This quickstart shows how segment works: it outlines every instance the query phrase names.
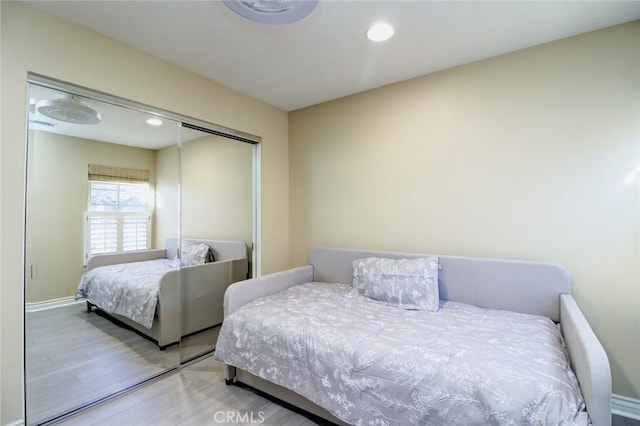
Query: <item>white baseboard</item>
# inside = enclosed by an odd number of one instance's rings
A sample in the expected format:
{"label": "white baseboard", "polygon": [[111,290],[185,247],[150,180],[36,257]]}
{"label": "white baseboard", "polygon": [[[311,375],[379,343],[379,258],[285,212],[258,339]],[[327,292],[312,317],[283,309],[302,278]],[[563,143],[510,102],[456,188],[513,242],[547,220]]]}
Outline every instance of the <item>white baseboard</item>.
{"label": "white baseboard", "polygon": [[640,400],[632,398],[614,394],[612,396],[612,413],[620,416],[636,420],[640,420]]}
{"label": "white baseboard", "polygon": [[34,312],[54,308],[65,306],[78,303],[84,303],[84,300],[76,301],[74,296],[67,297],[38,302],[25,303],[25,312]]}
{"label": "white baseboard", "polygon": [[9,423],[4,426],[25,426],[24,419],[20,419],[10,423]]}

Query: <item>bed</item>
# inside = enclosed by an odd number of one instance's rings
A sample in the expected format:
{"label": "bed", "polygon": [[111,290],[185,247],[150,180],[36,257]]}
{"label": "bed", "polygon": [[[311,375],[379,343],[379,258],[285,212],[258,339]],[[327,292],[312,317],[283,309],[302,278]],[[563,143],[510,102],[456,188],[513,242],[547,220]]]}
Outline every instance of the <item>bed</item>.
{"label": "bed", "polygon": [[[238,241],[221,241],[190,238],[183,239],[181,255],[178,256],[179,239],[167,238],[164,249],[94,256],[88,260],[87,269],[80,282],[76,298],[86,298],[89,313],[95,308],[132,328],[155,342],[162,349],[179,342],[182,337],[221,324],[223,319],[223,296],[226,289],[231,283],[247,279],[249,272],[246,243]],[[202,255],[206,264],[187,260],[187,254]]]}
{"label": "bed", "polygon": [[225,319],[217,344],[215,358],[225,363],[226,384],[243,383],[337,424],[432,424],[436,425],[541,424],[611,425],[611,378],[607,356],[572,297],[570,276],[562,266],[547,263],[437,255],[437,307],[405,309],[362,296],[355,291],[355,265],[363,259],[420,260],[430,255],[323,248],[315,248],[311,252],[309,265],[235,284],[226,289],[224,305]]}

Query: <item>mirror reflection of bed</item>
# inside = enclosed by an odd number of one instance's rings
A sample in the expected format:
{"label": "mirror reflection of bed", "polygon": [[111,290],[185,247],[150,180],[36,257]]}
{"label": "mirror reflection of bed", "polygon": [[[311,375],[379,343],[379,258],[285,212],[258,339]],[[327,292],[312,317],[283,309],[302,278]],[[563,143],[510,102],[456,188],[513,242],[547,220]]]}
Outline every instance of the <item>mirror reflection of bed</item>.
{"label": "mirror reflection of bed", "polygon": [[[39,99],[60,99],[64,94],[56,89],[30,84],[31,111],[28,144],[25,266],[26,367],[27,424],[37,424],[74,409],[110,396],[177,367],[179,363],[213,350],[222,316],[222,290],[215,292],[202,283],[202,270],[208,270],[208,279],[237,281],[250,275],[250,250],[253,238],[252,145],[184,128],[178,122],[163,118],[161,126],[154,127],[145,123],[150,114],[78,96],[73,100],[100,112],[101,120],[98,125],[70,124],[40,115],[36,109]],[[102,262],[104,267],[120,256],[132,255],[163,258],[175,268],[164,292],[165,296],[154,312],[153,328],[161,317],[168,332],[162,336],[125,316],[107,313],[98,307],[87,310],[87,299],[74,300],[83,274]],[[181,235],[207,243],[214,241],[235,241],[245,258],[241,261],[230,261],[224,245],[211,248],[218,256],[219,265],[178,265],[175,259],[185,239],[170,238]],[[130,189],[132,185],[148,186],[146,196]],[[219,305],[219,320],[215,307],[208,308],[208,304]],[[129,254],[112,254],[128,248]]]}
{"label": "mirror reflection of bed", "polygon": [[247,247],[244,241],[222,241],[171,237],[166,240],[164,249],[138,251],[92,256],[87,263],[87,272],[82,276],[75,298],[86,300],[87,312],[91,313],[95,308],[116,321],[120,322],[157,344],[160,350],[166,350],[169,346],[180,344],[182,338],[198,335],[221,325],[223,319],[222,304],[225,290],[232,283],[246,279],[248,274]]}

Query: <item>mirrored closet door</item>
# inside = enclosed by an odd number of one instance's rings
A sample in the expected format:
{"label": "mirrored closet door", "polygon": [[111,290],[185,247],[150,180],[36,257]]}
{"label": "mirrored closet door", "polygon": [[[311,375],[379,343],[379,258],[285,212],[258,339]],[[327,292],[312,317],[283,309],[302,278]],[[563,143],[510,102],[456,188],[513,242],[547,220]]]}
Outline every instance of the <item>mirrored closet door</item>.
{"label": "mirrored closet door", "polygon": [[251,142],[233,139],[220,133],[184,124],[181,129],[181,219],[182,251],[187,255],[199,246],[206,250],[208,245],[211,263],[200,266],[192,264],[192,259],[182,259],[181,280],[183,338],[181,342],[181,360],[185,362],[214,350],[223,316],[223,298],[226,288],[232,283],[246,279],[251,276],[251,256],[254,237],[254,181],[253,160],[257,146]]}
{"label": "mirrored closet door", "polygon": [[[179,237],[180,157],[167,161],[158,153],[163,150],[180,151],[179,122],[57,89],[32,83],[29,87],[30,108],[28,133],[25,260],[25,362],[26,418],[29,425],[42,423],[120,392],[179,366],[179,337],[158,347],[154,305],[145,286],[146,269],[134,271],[139,277],[136,289],[105,287],[105,283],[119,281],[126,269],[120,264],[112,265],[114,256],[120,261],[143,260],[169,271],[176,266],[165,252],[168,236]],[[179,329],[179,311],[162,326]],[[105,276],[88,276],[98,265],[110,270]],[[175,268],[174,286],[179,284],[179,269]],[[175,300],[175,308],[179,309],[181,301]],[[178,287],[172,289],[179,299]],[[89,293],[93,304],[87,302]]]}
{"label": "mirrored closet door", "polygon": [[258,242],[257,165],[259,161],[258,137],[174,114],[39,76],[30,76],[25,245],[25,368],[26,418],[28,426],[51,422],[73,412],[87,408],[177,368],[183,363],[213,351],[223,316],[223,294],[229,284],[250,277],[259,258],[252,249]]}
{"label": "mirrored closet door", "polygon": [[[179,181],[156,180],[159,173],[179,175],[179,162],[158,163],[157,152],[161,149],[179,149],[179,122],[165,119],[160,127],[146,123],[153,115],[31,83],[29,90],[30,103],[28,145],[25,268],[25,365],[27,420],[29,424],[37,424],[131,387],[179,365],[179,339],[162,350],[145,334],[146,326],[138,327],[142,332],[127,323],[128,316],[110,315],[106,311],[129,313],[143,323],[138,301],[132,291],[120,300],[114,298],[118,290],[105,294],[104,309],[90,305],[84,297],[89,290],[84,275],[92,267],[90,258],[116,253],[161,252],[165,247],[164,234],[178,235]],[[118,279],[117,265],[108,279]]]}

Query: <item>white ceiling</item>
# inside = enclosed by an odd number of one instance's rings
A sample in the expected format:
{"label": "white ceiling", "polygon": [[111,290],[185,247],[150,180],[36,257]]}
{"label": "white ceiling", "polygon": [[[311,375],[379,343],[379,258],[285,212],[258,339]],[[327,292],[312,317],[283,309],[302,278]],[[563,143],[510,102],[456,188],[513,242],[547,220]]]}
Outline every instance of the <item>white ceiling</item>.
{"label": "white ceiling", "polygon": [[34,84],[31,84],[29,88],[30,105],[29,124],[30,129],[72,136],[85,139],[131,146],[147,149],[159,149],[178,144],[178,140],[183,143],[206,136],[204,133],[187,128],[181,127],[179,122],[164,118],[162,126],[151,126],[145,121],[154,116],[132,109],[100,101],[79,96],[75,96],[82,104],[98,111],[102,117],[98,124],[84,125],[68,123],[47,117],[38,112],[35,106],[39,100],[55,100],[60,99],[65,95],[62,91]]}
{"label": "white ceiling", "polygon": [[[321,0],[315,10],[300,22],[286,26],[258,24],[239,17],[219,1],[97,1],[27,1],[31,4],[63,19],[72,21],[287,111],[293,110],[444,69],[559,39],[599,29],[640,18],[640,1],[398,1],[371,0],[367,1]],[[370,24],[381,19],[395,26],[395,36],[387,42],[373,44],[363,35]]]}

